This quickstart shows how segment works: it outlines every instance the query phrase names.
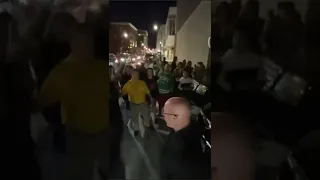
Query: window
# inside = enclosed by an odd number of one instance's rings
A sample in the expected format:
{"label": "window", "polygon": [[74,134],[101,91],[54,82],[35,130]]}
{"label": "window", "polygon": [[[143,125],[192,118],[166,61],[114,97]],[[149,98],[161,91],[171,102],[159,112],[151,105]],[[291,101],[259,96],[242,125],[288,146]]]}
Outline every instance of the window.
{"label": "window", "polygon": [[168,31],[168,35],[175,35],[175,16],[170,16],[169,19]]}

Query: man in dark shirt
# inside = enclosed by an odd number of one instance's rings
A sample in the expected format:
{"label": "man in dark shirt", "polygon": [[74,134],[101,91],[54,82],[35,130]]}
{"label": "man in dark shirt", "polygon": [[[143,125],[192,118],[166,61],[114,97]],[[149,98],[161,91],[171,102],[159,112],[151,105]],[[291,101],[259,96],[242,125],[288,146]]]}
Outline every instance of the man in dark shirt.
{"label": "man in dark shirt", "polygon": [[196,122],[191,122],[190,119],[191,110],[189,104],[185,99],[178,97],[173,97],[168,100],[165,104],[163,113],[167,126],[175,130],[171,133],[170,133],[167,141],[164,146],[162,154],[161,173],[161,179],[211,179],[210,168],[210,154],[205,153],[201,141],[201,135],[202,137],[201,129]]}
{"label": "man in dark shirt", "polygon": [[178,60],[177,56],[175,56],[172,63],[171,64],[171,68],[172,66],[171,72],[172,72],[176,69],[177,65],[177,60]]}

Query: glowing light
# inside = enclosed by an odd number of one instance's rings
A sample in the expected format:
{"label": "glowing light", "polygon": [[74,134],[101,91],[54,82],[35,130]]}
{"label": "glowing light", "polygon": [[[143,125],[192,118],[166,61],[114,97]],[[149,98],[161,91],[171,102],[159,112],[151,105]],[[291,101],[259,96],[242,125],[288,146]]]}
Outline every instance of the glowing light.
{"label": "glowing light", "polygon": [[153,28],[156,32],[158,29],[158,25],[155,24],[153,27]]}
{"label": "glowing light", "polygon": [[125,33],[122,35],[126,38],[129,36],[127,35],[129,34]]}
{"label": "glowing light", "polygon": [[126,60],[123,58],[120,59],[122,63],[123,62]]}

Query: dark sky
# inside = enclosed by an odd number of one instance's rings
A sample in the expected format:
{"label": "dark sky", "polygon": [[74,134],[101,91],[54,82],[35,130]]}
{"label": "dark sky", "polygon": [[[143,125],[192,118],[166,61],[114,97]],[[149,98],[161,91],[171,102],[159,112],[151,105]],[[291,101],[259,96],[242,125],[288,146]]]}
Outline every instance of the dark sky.
{"label": "dark sky", "polygon": [[110,21],[123,22],[129,22],[133,24],[137,29],[143,29],[148,31],[149,35],[149,47],[155,48],[156,40],[156,32],[153,31],[153,24],[165,24],[169,7],[176,6],[176,1],[110,1]]}

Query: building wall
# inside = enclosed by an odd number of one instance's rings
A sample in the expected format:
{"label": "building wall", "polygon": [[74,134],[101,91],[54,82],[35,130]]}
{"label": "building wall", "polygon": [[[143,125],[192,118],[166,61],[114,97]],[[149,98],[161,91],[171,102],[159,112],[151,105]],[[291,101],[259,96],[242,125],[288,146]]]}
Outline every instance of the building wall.
{"label": "building wall", "polygon": [[[176,51],[175,55],[177,56],[179,61],[185,59],[194,63],[201,61],[207,64],[209,51],[208,43],[208,39],[211,35],[211,1],[201,1],[186,21],[185,21],[183,25],[176,34],[177,38],[176,45]],[[180,11],[183,11],[182,7],[178,6],[178,10],[180,7]]]}
{"label": "building wall", "polygon": [[[162,47],[161,50],[163,50],[163,45],[164,43],[165,45],[166,31],[166,25],[160,25],[159,28],[157,35],[156,49],[158,53],[159,52],[160,52],[160,47],[161,47]],[[161,43],[162,41],[162,45],[160,46],[160,41]]]}
{"label": "building wall", "polygon": [[[133,48],[129,49],[130,43],[130,41],[136,43],[137,41],[138,35],[137,31],[130,26],[128,25],[124,25],[114,24],[110,23],[109,32],[109,51],[113,53],[125,52],[134,53],[136,48]],[[124,38],[123,34],[126,32],[128,34],[128,38]]]}
{"label": "building wall", "polygon": [[199,4],[202,1],[200,0],[194,0],[190,1],[184,0],[177,0],[177,20],[176,27],[178,32],[180,29],[187,20],[192,13]]}

